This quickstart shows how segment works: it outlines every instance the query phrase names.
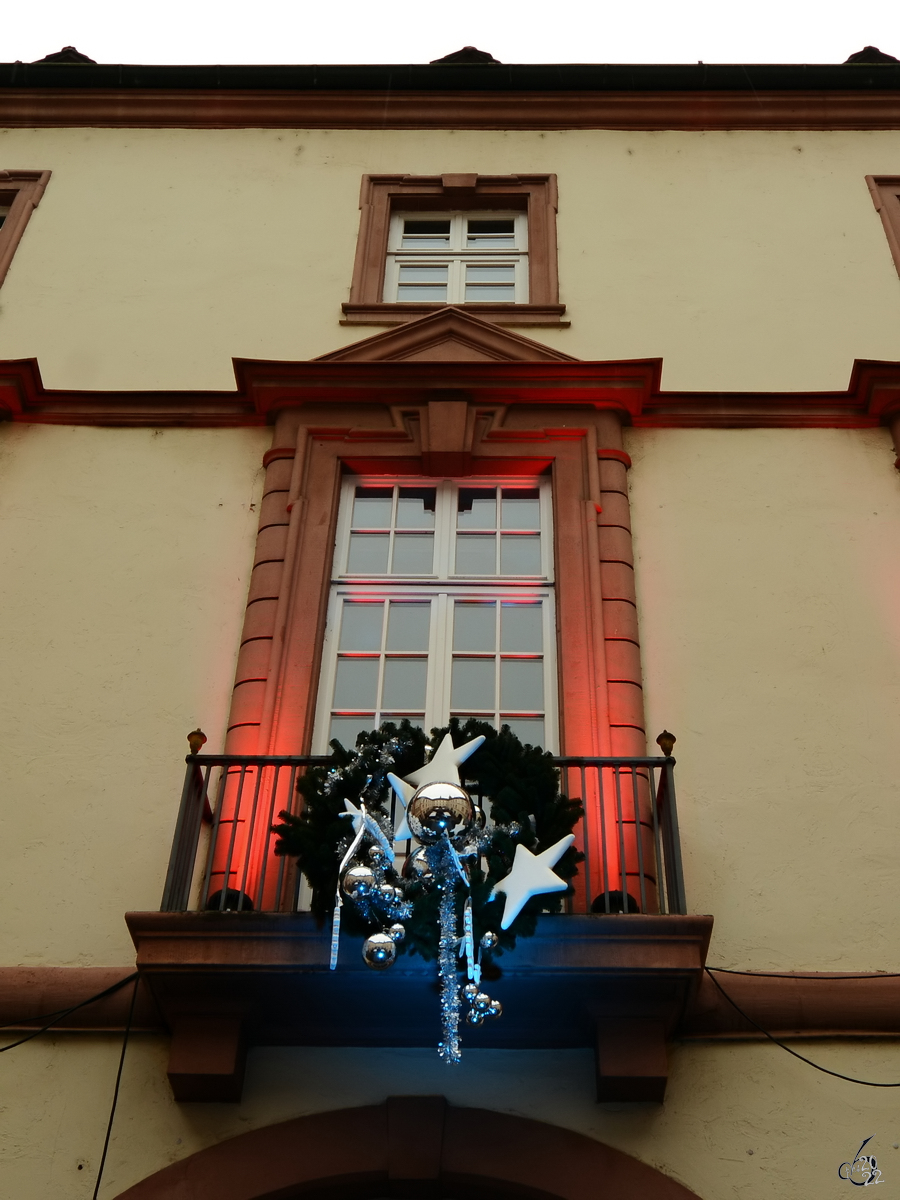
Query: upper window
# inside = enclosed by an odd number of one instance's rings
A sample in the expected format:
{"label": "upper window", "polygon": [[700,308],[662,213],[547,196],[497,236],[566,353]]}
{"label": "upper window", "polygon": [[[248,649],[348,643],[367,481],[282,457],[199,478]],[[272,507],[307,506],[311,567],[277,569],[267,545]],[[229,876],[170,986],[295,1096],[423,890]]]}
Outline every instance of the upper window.
{"label": "upper window", "polygon": [[527,218],[525,213],[457,213],[442,214],[398,213],[392,217],[385,274],[384,301],[429,302],[459,304],[524,303],[528,300]]}
{"label": "upper window", "polygon": [[335,550],[334,576],[321,675],[315,741],[318,752],[325,752],[332,737],[351,747],[358,732],[404,717],[427,728],[444,724],[450,716],[477,718],[509,726],[527,743],[554,747],[556,738],[553,601],[549,481],[527,480],[462,484],[413,480],[408,483],[348,479],[344,485]]}
{"label": "upper window", "polygon": [[446,305],[470,306],[484,319],[506,325],[560,325],[565,311],[558,297],[556,231],[556,185],[554,176],[480,176],[472,174],[429,177],[399,176],[367,176],[363,179],[360,232],[349,302],[343,305],[344,323],[400,324]]}
{"label": "upper window", "polygon": [[20,240],[33,210],[37,207],[50,176],[50,171],[22,170],[0,170],[0,284],[2,284]]}

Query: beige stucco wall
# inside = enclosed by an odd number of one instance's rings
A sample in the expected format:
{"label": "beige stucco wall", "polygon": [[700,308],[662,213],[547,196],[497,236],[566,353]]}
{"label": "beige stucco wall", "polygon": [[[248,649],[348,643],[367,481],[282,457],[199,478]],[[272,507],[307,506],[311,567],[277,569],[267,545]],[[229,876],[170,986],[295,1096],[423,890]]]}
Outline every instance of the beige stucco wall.
{"label": "beige stucco wall", "polygon": [[[755,1043],[678,1045],[670,1050],[671,1076],[665,1106],[598,1106],[593,1099],[593,1068],[591,1052],[515,1052],[466,1050],[460,1067],[448,1067],[430,1050],[388,1050],[268,1048],[251,1051],[244,1100],[240,1105],[175,1105],[165,1079],[165,1039],[139,1035],[129,1048],[101,1196],[112,1198],[140,1179],[208,1145],[302,1114],[380,1102],[392,1094],[445,1094],[451,1103],[512,1113],[571,1128],[616,1147],[681,1181],[704,1200],[796,1200],[800,1197],[841,1200],[851,1185],[836,1176],[840,1163],[853,1157],[864,1138],[876,1134],[871,1146],[890,1188],[900,1177],[900,1124],[892,1091],[850,1084],[818,1073],[772,1046]],[[117,1066],[120,1038],[52,1037],[9,1053],[3,1063],[15,1103],[4,1105],[0,1161],[0,1193],[21,1200],[92,1196]],[[816,1043],[801,1048],[830,1069],[882,1081],[900,1079],[900,1046],[896,1043]],[[598,1196],[605,1196],[604,1180],[597,1180]]]}
{"label": "beige stucco wall", "polygon": [[[900,285],[862,176],[895,170],[900,134],[706,134],[21,130],[0,135],[0,167],[51,167],[54,175],[0,294],[0,358],[37,356],[49,387],[231,387],[231,356],[305,359],[367,334],[337,324],[356,246],[358,180],[363,172],[556,171],[560,182],[560,273],[573,327],[538,336],[583,358],[664,356],[667,388],[843,388],[854,357],[900,358]],[[712,963],[762,969],[900,969],[896,919],[896,731],[900,708],[900,481],[884,431],[633,431],[628,436],[649,729],[673,728],[689,908],[716,915]],[[111,430],[0,426],[0,679],[3,796],[1,964],[129,964],[134,957],[121,914],[158,905],[180,786],[185,731],[200,723],[220,747],[254,540],[262,458],[270,431]],[[377,1101],[392,1093],[445,1092],[452,1102],[519,1112],[596,1136],[679,1178],[706,1200],[845,1196],[836,1168],[871,1133],[888,1182],[900,1176],[894,1094],[825,1078],[768,1045],[675,1046],[666,1106],[616,1111],[595,1106],[590,1053],[469,1052],[460,1070],[446,1069],[431,1051],[254,1050],[241,1106],[175,1106],[165,1080],[166,1039],[138,1035],[129,1053],[105,1190],[110,1196],[169,1161],[246,1130],[307,1112]],[[119,1039],[72,1035],[42,1039],[4,1057],[0,1193],[22,1200],[91,1195],[115,1074]],[[812,1057],[865,1079],[900,1079],[900,1046],[864,1042],[814,1045]]]}
{"label": "beige stucco wall", "polygon": [[262,457],[272,437],[269,430],[94,429],[0,424],[0,680],[0,749],[2,796],[0,964],[113,965],[134,960],[123,912],[158,908],[183,776],[186,732],[202,724],[214,749],[221,749],[256,530]]}
{"label": "beige stucco wall", "polygon": [[716,965],[789,970],[900,970],[900,933],[896,918],[900,807],[897,803],[897,741],[900,716],[900,481],[886,430],[667,430],[630,432],[626,442],[635,462],[630,477],[647,713],[651,737],[665,726],[677,734],[677,786],[689,908],[716,915],[710,961]]}
{"label": "beige stucco wall", "polygon": [[559,261],[562,299],[569,305],[570,330],[532,330],[548,343],[582,359],[663,357],[665,387],[712,389],[844,389],[854,358],[900,359],[900,284],[864,176],[897,171],[900,132],[840,132],[380,131],[25,129],[0,131],[0,168],[51,168],[52,182],[28,229],[0,295],[0,358],[37,357],[48,386],[84,388],[232,388],[231,357],[311,358],[378,330],[340,327],[340,303],[347,298],[357,233],[360,177],[365,173],[556,172],[559,179]]}

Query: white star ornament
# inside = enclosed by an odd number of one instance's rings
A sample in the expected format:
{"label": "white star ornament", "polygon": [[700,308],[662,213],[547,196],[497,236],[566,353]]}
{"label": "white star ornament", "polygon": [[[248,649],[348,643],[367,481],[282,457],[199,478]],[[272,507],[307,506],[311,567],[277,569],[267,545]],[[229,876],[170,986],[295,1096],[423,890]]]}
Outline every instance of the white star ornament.
{"label": "white star ornament", "polygon": [[557,876],[551,869],[574,842],[575,836],[570,834],[536,856],[522,845],[517,845],[514,861],[510,873],[496,884],[492,892],[492,898],[502,892],[505,897],[504,910],[501,928],[507,930],[529,899],[537,895],[567,890],[568,884]]}
{"label": "white star ornament", "polygon": [[388,773],[387,777],[398,800],[398,807],[395,813],[395,819],[394,840],[398,842],[411,839],[412,835],[406,819],[406,807],[417,789],[392,773]]}
{"label": "white star ornament", "polygon": [[481,746],[485,739],[483,734],[455,749],[450,733],[445,736],[429,762],[406,777],[406,781],[414,786],[414,790],[428,783],[441,782],[460,784],[459,766],[471,756]]}

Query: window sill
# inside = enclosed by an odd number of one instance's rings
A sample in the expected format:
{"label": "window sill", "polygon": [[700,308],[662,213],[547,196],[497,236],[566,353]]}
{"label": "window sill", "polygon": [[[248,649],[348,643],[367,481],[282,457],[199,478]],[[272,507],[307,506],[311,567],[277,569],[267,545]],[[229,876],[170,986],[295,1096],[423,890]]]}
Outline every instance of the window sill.
{"label": "window sill", "polygon": [[452,306],[439,303],[376,303],[370,304],[344,303],[342,307],[343,315],[341,325],[379,325],[392,326],[407,323],[419,317],[450,307],[462,309],[487,321],[503,326],[568,327],[570,323],[564,316],[566,309],[564,304],[539,305],[533,304],[463,304]]}

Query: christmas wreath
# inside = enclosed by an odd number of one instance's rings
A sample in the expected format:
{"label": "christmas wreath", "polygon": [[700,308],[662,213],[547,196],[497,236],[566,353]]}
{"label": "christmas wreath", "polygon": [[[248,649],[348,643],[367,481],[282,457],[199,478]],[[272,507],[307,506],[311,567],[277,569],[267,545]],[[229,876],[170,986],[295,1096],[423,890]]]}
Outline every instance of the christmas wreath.
{"label": "christmas wreath", "polygon": [[[582,814],[581,804],[560,795],[558,774],[550,754],[521,742],[505,725],[498,731],[483,721],[451,719],[448,727],[432,730],[430,737],[406,720],[360,735],[352,751],[333,740],[333,766],[313,768],[297,783],[303,801],[299,815],[281,812],[275,853],[295,858],[312,891],[311,911],[324,923],[333,911],[338,888],[340,863],[353,838],[346,817],[345,800],[355,804],[363,796],[368,811],[392,840],[388,772],[403,778],[424,765],[428,751],[450,734],[455,746],[483,736],[484,742],[466,762],[462,772],[466,787],[476,796],[489,798],[491,824],[485,829],[477,861],[468,868],[475,939],[490,933],[493,955],[514,949],[517,937],[533,935],[539,912],[561,910],[562,894],[536,896],[528,900],[507,929],[502,929],[503,903],[491,893],[511,870],[518,846],[537,854],[569,835]],[[402,876],[390,866],[381,872],[383,882],[401,892],[410,912],[404,919],[405,936],[396,949],[434,960],[439,954],[439,894],[422,875],[409,870]],[[383,926],[384,916],[376,907],[347,906],[343,918],[346,931],[366,936]],[[555,874],[569,884],[583,856],[570,846],[553,867]]]}

